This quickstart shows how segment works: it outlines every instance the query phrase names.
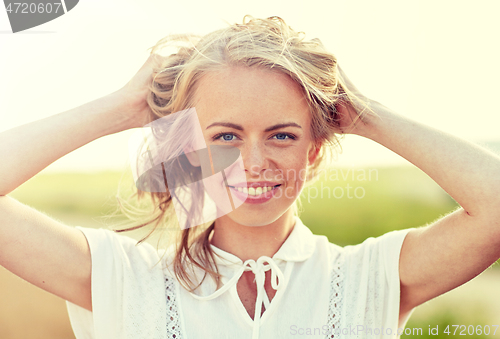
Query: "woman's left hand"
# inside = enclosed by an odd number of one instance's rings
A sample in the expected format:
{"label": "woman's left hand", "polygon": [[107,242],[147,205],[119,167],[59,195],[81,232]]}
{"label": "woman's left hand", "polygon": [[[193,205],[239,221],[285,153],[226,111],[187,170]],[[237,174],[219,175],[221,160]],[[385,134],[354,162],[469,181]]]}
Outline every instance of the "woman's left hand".
{"label": "woman's left hand", "polygon": [[359,91],[350,80],[338,64],[337,67],[338,69],[339,85],[356,97],[349,102],[341,100],[335,105],[337,112],[337,116],[339,123],[340,134],[349,134],[364,135],[366,130],[371,124],[371,120],[375,119],[377,115],[375,111],[378,105],[379,109],[382,105],[375,101],[368,98]]}

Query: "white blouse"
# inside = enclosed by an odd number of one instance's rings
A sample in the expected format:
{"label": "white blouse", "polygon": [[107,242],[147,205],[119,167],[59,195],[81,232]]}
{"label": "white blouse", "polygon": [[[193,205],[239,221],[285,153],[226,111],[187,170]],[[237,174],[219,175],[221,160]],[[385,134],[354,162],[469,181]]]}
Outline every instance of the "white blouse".
{"label": "white blouse", "polygon": [[[78,227],[85,235],[90,247],[92,262],[92,312],[66,301],[72,327],[77,339],[142,338],[174,339],[225,338],[231,339],[286,338],[379,338],[390,336],[396,339],[403,329],[398,329],[400,292],[399,261],[401,246],[409,229],[390,232],[377,238],[369,238],[359,245],[342,247],[329,243],[326,237],[315,235],[296,216],[294,229],[273,258],[262,256],[257,261],[249,260],[243,262],[237,257],[212,245],[212,249],[223,257],[215,256],[223,284],[216,292],[214,281],[208,276],[194,294],[181,287],[170,269],[170,252],[162,259],[163,251],[158,251],[146,242],[136,246],[136,240],[107,230]],[[257,296],[254,320],[249,316],[238,295],[236,285],[244,271],[253,271],[257,287]],[[277,293],[270,302],[263,286],[266,270],[271,270],[272,284]],[[203,271],[195,269],[194,273],[200,277]],[[266,312],[261,315],[262,304]]]}

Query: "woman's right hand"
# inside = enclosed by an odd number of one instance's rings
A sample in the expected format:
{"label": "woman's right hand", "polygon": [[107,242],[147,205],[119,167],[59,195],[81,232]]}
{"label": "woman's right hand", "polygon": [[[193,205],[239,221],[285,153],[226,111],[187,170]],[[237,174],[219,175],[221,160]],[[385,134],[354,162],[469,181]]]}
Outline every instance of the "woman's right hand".
{"label": "woman's right hand", "polygon": [[160,67],[163,57],[157,54],[151,54],[144,64],[127,84],[110,96],[114,97],[117,101],[117,105],[120,107],[119,114],[123,115],[124,114],[128,121],[127,128],[134,128],[141,127],[152,121],[153,117],[151,110],[146,100],[149,90],[153,80],[153,71]]}
{"label": "woman's right hand", "polygon": [[120,89],[110,94],[69,110],[38,121],[32,122],[0,133],[0,190],[0,195],[6,195],[50,164],[56,160],[82,146],[98,138],[123,131],[132,128],[141,127],[155,119],[146,100],[153,78],[153,71],[159,69],[162,57],[153,53],[129,82]]}

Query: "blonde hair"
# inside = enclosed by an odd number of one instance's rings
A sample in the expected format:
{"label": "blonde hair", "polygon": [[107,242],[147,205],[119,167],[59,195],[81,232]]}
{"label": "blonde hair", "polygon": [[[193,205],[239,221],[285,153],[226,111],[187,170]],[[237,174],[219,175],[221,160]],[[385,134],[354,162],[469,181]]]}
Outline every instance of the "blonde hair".
{"label": "blonde hair", "polygon": [[[174,48],[175,52],[165,57],[158,69],[154,70],[154,79],[147,98],[152,114],[152,120],[192,107],[197,84],[206,73],[230,66],[260,67],[284,73],[300,85],[309,106],[312,118],[311,129],[312,136],[320,150],[315,162],[308,170],[306,182],[311,182],[332,146],[340,146],[337,134],[339,130],[339,119],[336,105],[343,102],[363,104],[362,100],[349,91],[338,75],[337,60],[333,54],[327,51],[319,39],[305,40],[305,33],[293,31],[279,16],[260,20],[246,15],[242,24],[235,24],[203,36],[187,35],[174,35],[165,37],[152,47],[151,53],[160,54],[166,48]],[[220,287],[220,277],[208,237],[214,228],[214,223],[193,228],[187,228],[178,233],[174,240],[175,246],[175,256],[173,260],[173,267],[176,277],[187,290],[194,291],[203,281],[208,273]],[[138,190],[135,194],[139,200],[145,195],[149,195],[153,203],[152,217],[147,221],[133,227],[116,231],[128,231],[152,224],[154,229],[138,242],[143,241],[164,223],[174,223],[172,197],[169,191],[161,193],[148,193]],[[205,273],[202,280],[196,285],[186,268],[193,266],[202,269]]]}

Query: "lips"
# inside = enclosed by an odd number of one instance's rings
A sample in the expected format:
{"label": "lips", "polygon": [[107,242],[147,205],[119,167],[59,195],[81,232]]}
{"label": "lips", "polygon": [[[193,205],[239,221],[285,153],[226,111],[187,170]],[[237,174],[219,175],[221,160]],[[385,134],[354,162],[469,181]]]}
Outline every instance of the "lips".
{"label": "lips", "polygon": [[249,188],[252,187],[254,188],[267,186],[268,187],[273,187],[278,185],[282,185],[278,182],[264,181],[260,181],[256,182],[242,182],[234,184],[230,183],[232,184],[229,186],[236,187],[245,187]]}
{"label": "lips", "polygon": [[258,182],[249,183],[248,182],[228,186],[234,199],[238,200],[247,204],[261,204],[266,202],[272,199],[277,193],[282,185],[277,183],[267,182]]}

